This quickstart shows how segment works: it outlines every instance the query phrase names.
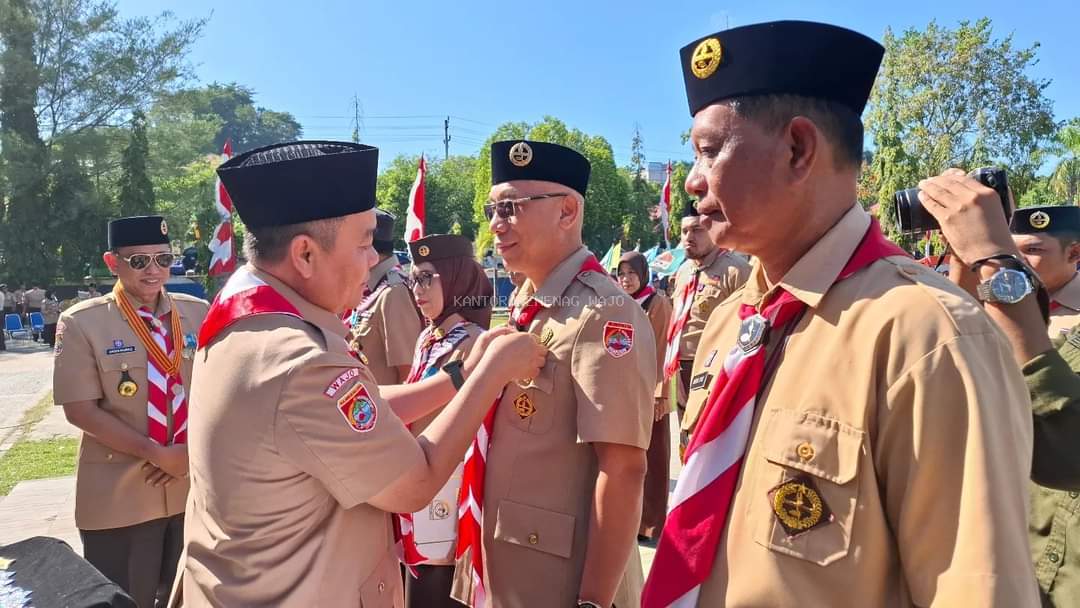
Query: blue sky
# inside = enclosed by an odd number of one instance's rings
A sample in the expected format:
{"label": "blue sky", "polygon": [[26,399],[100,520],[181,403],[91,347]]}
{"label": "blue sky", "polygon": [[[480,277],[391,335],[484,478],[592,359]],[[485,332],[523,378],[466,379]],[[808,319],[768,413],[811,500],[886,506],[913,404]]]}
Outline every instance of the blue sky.
{"label": "blue sky", "polygon": [[450,115],[451,154],[474,154],[488,134],[500,123],[513,120],[535,121],[548,113],[583,131],[604,136],[612,143],[618,164],[627,164],[634,124],[641,125],[648,161],[691,158],[678,136],[690,124],[679,68],[677,50],[692,39],[728,27],[778,19],[810,19],[846,26],[880,39],[886,28],[924,27],[932,19],[951,27],[960,20],[991,16],[997,37],[1012,33],[1017,46],[1041,43],[1034,75],[1054,80],[1047,91],[1059,120],[1080,115],[1080,81],[1077,67],[1080,2],[1060,0],[1013,2],[994,0],[873,2],[794,0],[711,2],[618,2],[585,0],[348,2],[341,0],[289,2],[275,0],[218,2],[187,0],[183,3],[152,0],[119,0],[118,7],[123,15],[153,14],[170,9],[180,18],[211,17],[191,56],[199,81],[237,82],[255,88],[259,105],[295,114],[309,138],[348,139],[352,134],[354,93],[362,104],[361,141],[380,147],[382,165],[400,153],[442,157],[443,117]]}

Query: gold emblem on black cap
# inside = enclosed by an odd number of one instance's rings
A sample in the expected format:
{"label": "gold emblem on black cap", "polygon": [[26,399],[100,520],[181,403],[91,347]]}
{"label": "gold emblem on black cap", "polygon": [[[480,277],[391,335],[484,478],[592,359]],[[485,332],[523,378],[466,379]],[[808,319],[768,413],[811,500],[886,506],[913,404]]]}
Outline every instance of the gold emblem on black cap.
{"label": "gold emblem on black cap", "polygon": [[427,257],[430,253],[430,249],[427,245],[423,245],[418,248],[418,253],[420,257]]}
{"label": "gold emblem on black cap", "polygon": [[166,221],[163,219],[161,223],[160,228],[162,235],[167,235],[168,233],[168,227]]}
{"label": "gold emblem on black cap", "polygon": [[512,164],[518,167],[525,167],[533,160],[533,152],[530,146],[525,142],[519,142],[510,148],[509,154],[509,158]]}
{"label": "gold emblem on black cap", "polygon": [[1043,211],[1035,211],[1029,218],[1029,222],[1032,227],[1038,230],[1044,229],[1050,225],[1051,219],[1049,215]]}
{"label": "gold emblem on black cap", "polygon": [[722,52],[720,41],[714,37],[710,37],[700,42],[693,51],[690,62],[690,68],[692,73],[699,79],[705,79],[714,74],[721,62],[722,56]]}

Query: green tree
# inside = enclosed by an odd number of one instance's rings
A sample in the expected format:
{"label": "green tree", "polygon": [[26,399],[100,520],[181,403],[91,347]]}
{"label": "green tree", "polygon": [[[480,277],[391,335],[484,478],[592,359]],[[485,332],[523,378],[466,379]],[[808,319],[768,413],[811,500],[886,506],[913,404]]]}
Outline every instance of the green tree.
{"label": "green tree", "polygon": [[[462,156],[452,156],[445,160],[427,159],[427,170],[425,182],[425,232],[429,234],[451,234],[457,225],[458,233],[473,239],[476,234],[476,222],[472,214],[475,183],[473,176],[477,162],[474,157]],[[409,195],[417,173],[419,156],[400,155],[394,159],[378,178],[377,197],[381,207],[396,216],[395,238],[400,240],[403,236]]]}
{"label": "green tree", "polygon": [[154,213],[155,205],[153,186],[150,180],[147,168],[147,160],[149,153],[149,145],[146,128],[146,116],[140,111],[136,111],[133,115],[130,141],[122,156],[119,184],[118,205],[121,216],[147,215]]}
{"label": "green tree", "polygon": [[[184,165],[175,175],[157,180],[155,186],[157,198],[157,210],[169,222],[171,238],[179,242],[180,248],[193,244],[198,248],[198,254],[202,269],[206,270],[210,257],[208,244],[220,219],[214,206],[214,187],[216,183],[215,169],[220,162],[220,157],[201,155],[195,160]],[[238,238],[234,236],[234,251],[240,251]],[[238,217],[234,216],[234,231],[239,221]]]}
{"label": "green tree", "polygon": [[183,90],[164,97],[160,103],[162,113],[186,114],[203,119],[212,119],[220,121],[220,126],[206,152],[220,153],[226,140],[232,140],[234,154],[275,143],[299,139],[302,135],[302,128],[293,116],[286,112],[279,112],[255,106],[255,90],[235,83],[226,84],[214,83],[203,87]]}
{"label": "green tree", "polygon": [[49,193],[50,212],[45,233],[48,243],[45,254],[57,256],[58,275],[74,280],[85,276],[90,268],[103,268],[100,256],[107,247],[107,222],[109,218],[108,206],[103,204],[89,177],[81,164],[76,146],[66,146],[60,150]]}
{"label": "green tree", "polygon": [[476,189],[474,213],[479,229],[477,235],[477,251],[483,251],[491,247],[492,237],[482,207],[487,198],[491,185],[490,156],[490,143],[497,140],[522,138],[559,144],[580,151],[591,163],[591,175],[586,194],[583,234],[587,246],[595,252],[604,252],[617,239],[623,239],[627,203],[630,198],[629,184],[616,168],[610,143],[602,136],[591,136],[576,129],[571,129],[558,119],[549,116],[534,124],[520,122],[504,124],[498,127],[482,148],[474,174]]}
{"label": "green tree", "polygon": [[1056,145],[1054,151],[1062,158],[1048,179],[1048,186],[1051,192],[1065,202],[1071,204],[1080,204],[1080,116],[1068,121],[1058,132],[1055,137]]}
{"label": "green tree", "polygon": [[1042,149],[1055,129],[1050,102],[1044,94],[1049,81],[1031,76],[1029,70],[1036,62],[1037,43],[1029,48],[1016,48],[1011,35],[1001,39],[994,38],[990,20],[985,17],[975,22],[961,21],[956,29],[944,28],[932,21],[925,30],[909,29],[898,36],[888,29],[884,35],[885,57],[864,119],[874,146],[874,157],[864,181],[876,185],[884,227],[893,231],[892,196],[896,190],[915,186],[918,180],[955,166],[970,170],[989,163],[1006,167],[1014,193],[1019,199],[1031,185],[1042,160]]}

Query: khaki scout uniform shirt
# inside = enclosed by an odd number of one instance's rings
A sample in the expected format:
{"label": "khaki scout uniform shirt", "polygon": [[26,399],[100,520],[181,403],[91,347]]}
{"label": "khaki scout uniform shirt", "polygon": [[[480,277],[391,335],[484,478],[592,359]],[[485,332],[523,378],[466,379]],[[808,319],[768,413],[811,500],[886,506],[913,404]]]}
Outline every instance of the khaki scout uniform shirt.
{"label": "khaki scout uniform shirt", "polygon": [[1052,339],[1068,334],[1073,327],[1080,323],[1080,273],[1076,273],[1061,289],[1050,296],[1051,302],[1058,304],[1050,314],[1049,334]]}
{"label": "khaki scout uniform shirt", "polygon": [[392,256],[372,268],[368,287],[374,290],[381,279],[389,274],[388,281],[390,287],[384,290],[373,305],[364,313],[354,331],[367,361],[367,367],[380,385],[400,384],[405,378],[399,379],[396,366],[410,366],[416,341],[422,329],[422,325],[411,295],[400,274],[391,271],[398,263],[396,256]]}
{"label": "khaki scout uniform shirt", "polygon": [[[95,401],[99,407],[143,435],[148,434],[148,352],[123,317],[114,296],[110,293],[78,304],[63,312],[57,324],[53,381],[54,402],[61,405],[83,401]],[[146,472],[140,469],[145,462],[132,455],[115,451],[84,432],[80,444],[76,476],[76,527],[83,530],[98,530],[124,527],[183,513],[188,489],[187,479],[175,480],[166,487],[153,487],[145,483]],[[161,297],[155,315],[180,314],[182,336],[173,338],[174,348],[183,348],[185,343],[194,340],[208,309],[207,301],[182,294],[170,294],[171,298]],[[181,365],[181,375],[188,397],[189,414],[192,410],[192,359],[184,358]],[[125,365],[131,379],[139,388],[133,397],[123,397],[118,390]]]}
{"label": "khaki scout uniform shirt", "polygon": [[[1076,448],[1080,426],[1080,334],[1073,330],[1066,340],[1059,340],[1059,350],[1043,353],[1025,365],[1023,370],[1031,392],[1035,422],[1034,456],[1031,491],[1030,541],[1033,559],[1044,606],[1062,608],[1080,605],[1080,453]],[[1052,484],[1062,490],[1044,486],[1039,483]]]}
{"label": "khaki scout uniform shirt", "polygon": [[[256,270],[256,275],[272,286],[301,312],[303,320],[277,313],[243,318],[225,329],[208,347],[197,351],[189,449],[192,486],[185,525],[185,553],[181,559],[184,606],[400,607],[403,603],[400,569],[391,549],[393,541],[389,514],[365,503],[424,458],[416,441],[379,395],[378,386],[365,367],[347,352],[345,325],[336,316],[309,303],[274,277]],[[356,432],[339,409],[339,400],[347,403],[364,388],[377,411],[373,427]]]}
{"label": "khaki scout uniform shirt", "polygon": [[[856,205],[784,276],[780,285],[810,306],[795,328],[770,382],[760,392],[739,482],[713,570],[702,589],[698,606],[871,606],[882,608],[917,606],[1038,606],[1037,591],[1024,530],[1032,439],[1030,400],[1005,338],[974,300],[945,278],[903,257],[888,257],[829,287],[866,233],[871,218]],[[716,310],[703,335],[693,373],[714,375],[705,388],[692,390],[684,425],[695,425],[715,375],[735,341],[741,324],[736,312],[740,303],[759,304],[769,287],[758,265],[746,286]],[[785,481],[800,475],[812,479],[832,518],[790,538],[774,513],[771,492]],[[767,353],[774,353],[783,330],[775,328]]]}
{"label": "khaki scout uniform shirt", "polygon": [[672,302],[664,294],[657,292],[648,304],[647,316],[653,331],[657,353],[657,382],[654,397],[659,398],[667,395],[666,386],[663,380],[664,357],[666,344],[666,332],[671,320],[672,310]]}
{"label": "khaki scout uniform shirt", "polygon": [[692,281],[694,274],[700,270],[701,274],[688,321],[683,330],[679,350],[679,360],[693,360],[702,334],[707,321],[715,308],[746,282],[750,272],[750,265],[742,257],[726,251],[715,250],[698,263],[690,259],[682,264],[676,274],[676,280],[673,297],[678,298],[687,283]]}
{"label": "khaki scout uniform shirt", "polygon": [[[604,273],[590,272],[576,278],[590,251],[582,247],[558,265],[538,291],[529,281],[519,290],[518,303],[533,295],[544,305],[528,330],[540,336],[552,332],[546,364],[526,389],[513,382],[505,387],[495,418],[492,442],[487,455],[484,514],[484,577],[491,607],[501,608],[573,606],[580,587],[598,468],[593,442],[621,444],[647,449],[650,437],[656,374],[655,341],[643,309]],[[633,325],[633,348],[614,357],[605,346],[605,325],[611,321]],[[640,605],[640,583],[630,590],[622,589],[619,607]],[[460,571],[454,585],[468,585],[467,573]]]}

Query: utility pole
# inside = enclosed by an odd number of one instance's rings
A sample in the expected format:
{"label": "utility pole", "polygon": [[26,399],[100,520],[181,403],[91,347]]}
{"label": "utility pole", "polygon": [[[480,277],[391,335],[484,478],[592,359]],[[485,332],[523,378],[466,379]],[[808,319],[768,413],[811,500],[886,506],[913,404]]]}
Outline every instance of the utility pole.
{"label": "utility pole", "polygon": [[448,148],[451,137],[449,133],[449,126],[450,118],[451,117],[447,116],[444,122],[444,160],[448,159]]}
{"label": "utility pole", "polygon": [[354,127],[352,136],[352,140],[355,144],[360,142],[360,105],[357,97],[354,93]]}

